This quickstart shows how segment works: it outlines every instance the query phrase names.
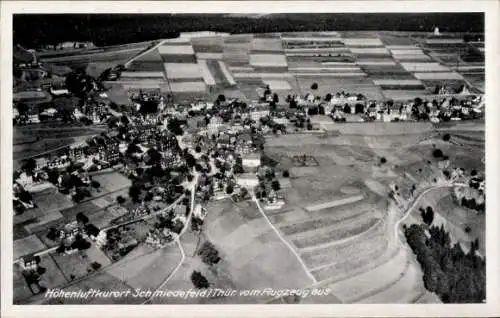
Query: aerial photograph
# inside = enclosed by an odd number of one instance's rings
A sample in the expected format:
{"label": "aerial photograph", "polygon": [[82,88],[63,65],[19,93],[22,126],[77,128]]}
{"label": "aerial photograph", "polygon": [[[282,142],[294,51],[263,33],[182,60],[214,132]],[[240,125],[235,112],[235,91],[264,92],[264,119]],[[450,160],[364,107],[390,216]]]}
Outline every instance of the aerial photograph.
{"label": "aerial photograph", "polygon": [[290,304],[429,304],[486,303],[485,160],[485,14],[481,12],[404,13],[106,14],[14,14],[12,51],[13,185],[13,303],[17,305]]}

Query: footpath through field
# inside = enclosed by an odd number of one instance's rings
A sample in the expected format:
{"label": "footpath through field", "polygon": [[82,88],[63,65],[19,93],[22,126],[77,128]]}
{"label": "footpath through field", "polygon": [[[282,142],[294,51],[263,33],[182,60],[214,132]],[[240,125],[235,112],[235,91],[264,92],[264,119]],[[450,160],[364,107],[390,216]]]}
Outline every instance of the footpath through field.
{"label": "footpath through field", "polygon": [[294,255],[297,259],[303,268],[306,273],[314,283],[318,283],[316,279],[312,274],[300,256],[297,252],[291,245],[281,234],[279,230],[274,226],[265,213],[260,205],[260,204],[254,193],[252,191],[252,199],[255,203],[256,204],[259,211],[266,220],[269,225],[280,239],[289,249]]}
{"label": "footpath through field", "polygon": [[[412,252],[409,248],[399,232],[399,228],[401,224],[411,213],[425,195],[430,192],[442,188],[455,187],[457,186],[462,187],[468,185],[460,182],[447,182],[447,183],[436,185],[428,188],[421,192],[404,210],[403,216],[395,222],[389,222],[394,224],[394,231],[389,242],[392,242],[392,246],[391,251],[399,251],[398,246],[410,252]],[[357,271],[348,276],[337,279],[326,279],[319,281],[314,279],[314,283],[304,288],[306,289],[313,288],[319,288],[336,284],[350,279],[379,267],[388,260],[385,256],[382,261],[377,261],[376,264],[370,264],[370,266],[362,269],[364,271]],[[390,217],[395,217],[399,209],[393,209],[395,210],[389,211]],[[271,303],[279,298],[273,298],[267,303]],[[391,258],[395,255],[392,252],[387,255]],[[283,239],[279,233],[275,230],[279,237]],[[303,264],[302,260],[298,257],[299,261]],[[307,269],[307,268],[304,264],[304,268]],[[259,209],[260,211],[260,206],[258,204]]]}

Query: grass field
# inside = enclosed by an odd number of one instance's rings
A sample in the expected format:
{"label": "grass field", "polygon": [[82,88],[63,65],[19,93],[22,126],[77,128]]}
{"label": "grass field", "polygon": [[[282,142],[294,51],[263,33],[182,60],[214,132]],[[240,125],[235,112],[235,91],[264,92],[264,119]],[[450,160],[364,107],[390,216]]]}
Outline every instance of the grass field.
{"label": "grass field", "polygon": [[93,176],[93,180],[98,181],[101,185],[102,189],[106,191],[111,192],[131,186],[131,181],[120,173],[118,172],[113,172],[111,173],[107,173],[95,175]]}
{"label": "grass field", "polygon": [[69,255],[63,254],[51,254],[52,258],[60,270],[67,281],[71,281],[72,274],[75,280],[76,279],[84,277],[88,275],[92,271],[91,267],[91,263],[97,262],[103,266],[103,267],[108,265],[112,262],[105,256],[103,252],[93,245],[89,249],[84,251]]}
{"label": "grass field", "polygon": [[236,287],[247,288],[260,288],[267,287],[282,288],[304,286],[309,280],[300,266],[286,246],[282,244],[258,211],[254,204],[236,207],[227,202],[210,208],[211,213],[207,217],[207,235],[214,244],[225,254],[224,261],[227,265],[233,282]]}
{"label": "grass field", "polygon": [[13,160],[21,160],[30,158],[36,156],[51,152],[58,149],[68,146],[74,142],[74,138],[59,138],[57,139],[42,139],[33,143],[28,144],[16,145],[13,146]]}
{"label": "grass field", "polygon": [[105,271],[109,274],[124,282],[128,285],[134,288],[150,289],[154,290],[170,273],[180,261],[180,252],[175,244],[168,247],[155,251],[147,247],[139,246],[121,260],[119,265],[113,267]]}
{"label": "grass field", "polygon": [[14,260],[26,255],[43,250],[46,247],[39,238],[33,235],[14,241],[13,250],[13,258]]}

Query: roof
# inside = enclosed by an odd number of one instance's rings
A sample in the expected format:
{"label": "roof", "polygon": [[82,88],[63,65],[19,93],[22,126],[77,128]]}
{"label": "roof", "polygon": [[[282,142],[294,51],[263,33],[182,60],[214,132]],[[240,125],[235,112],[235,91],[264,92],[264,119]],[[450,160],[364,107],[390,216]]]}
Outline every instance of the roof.
{"label": "roof", "polygon": [[259,159],[260,161],[261,157],[259,153],[251,153],[246,155],[241,159],[246,160],[254,160]]}
{"label": "roof", "polygon": [[253,173],[244,173],[240,175],[239,174],[238,179],[258,179],[256,175]]}

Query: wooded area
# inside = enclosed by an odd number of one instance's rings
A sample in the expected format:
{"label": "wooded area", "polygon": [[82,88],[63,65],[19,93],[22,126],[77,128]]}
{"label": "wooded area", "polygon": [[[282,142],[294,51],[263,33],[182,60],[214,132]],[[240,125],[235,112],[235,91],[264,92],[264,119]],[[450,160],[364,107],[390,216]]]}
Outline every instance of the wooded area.
{"label": "wooded area", "polygon": [[228,16],[224,14],[140,14],[134,15],[110,14],[18,14],[13,17],[14,42],[30,48],[35,48],[42,45],[52,45],[66,41],[90,41],[99,46],[112,45],[146,41],[162,38],[176,38],[180,32],[203,31],[209,30],[213,31],[235,33],[259,33],[305,31],[344,30],[374,30],[431,32],[434,26],[438,26],[442,32],[484,32],[484,15],[480,13],[351,13],[320,13],[318,14],[270,14],[259,18],[240,16]]}
{"label": "wooded area", "polygon": [[443,227],[431,226],[426,234],[426,225],[413,225],[405,228],[405,235],[410,246],[416,255],[424,273],[424,282],[426,289],[437,294],[444,303],[480,303],[486,298],[486,266],[485,260],[475,254],[479,247],[479,243],[477,239],[470,244],[470,249],[466,255],[458,243],[452,245],[449,233],[445,231]]}

